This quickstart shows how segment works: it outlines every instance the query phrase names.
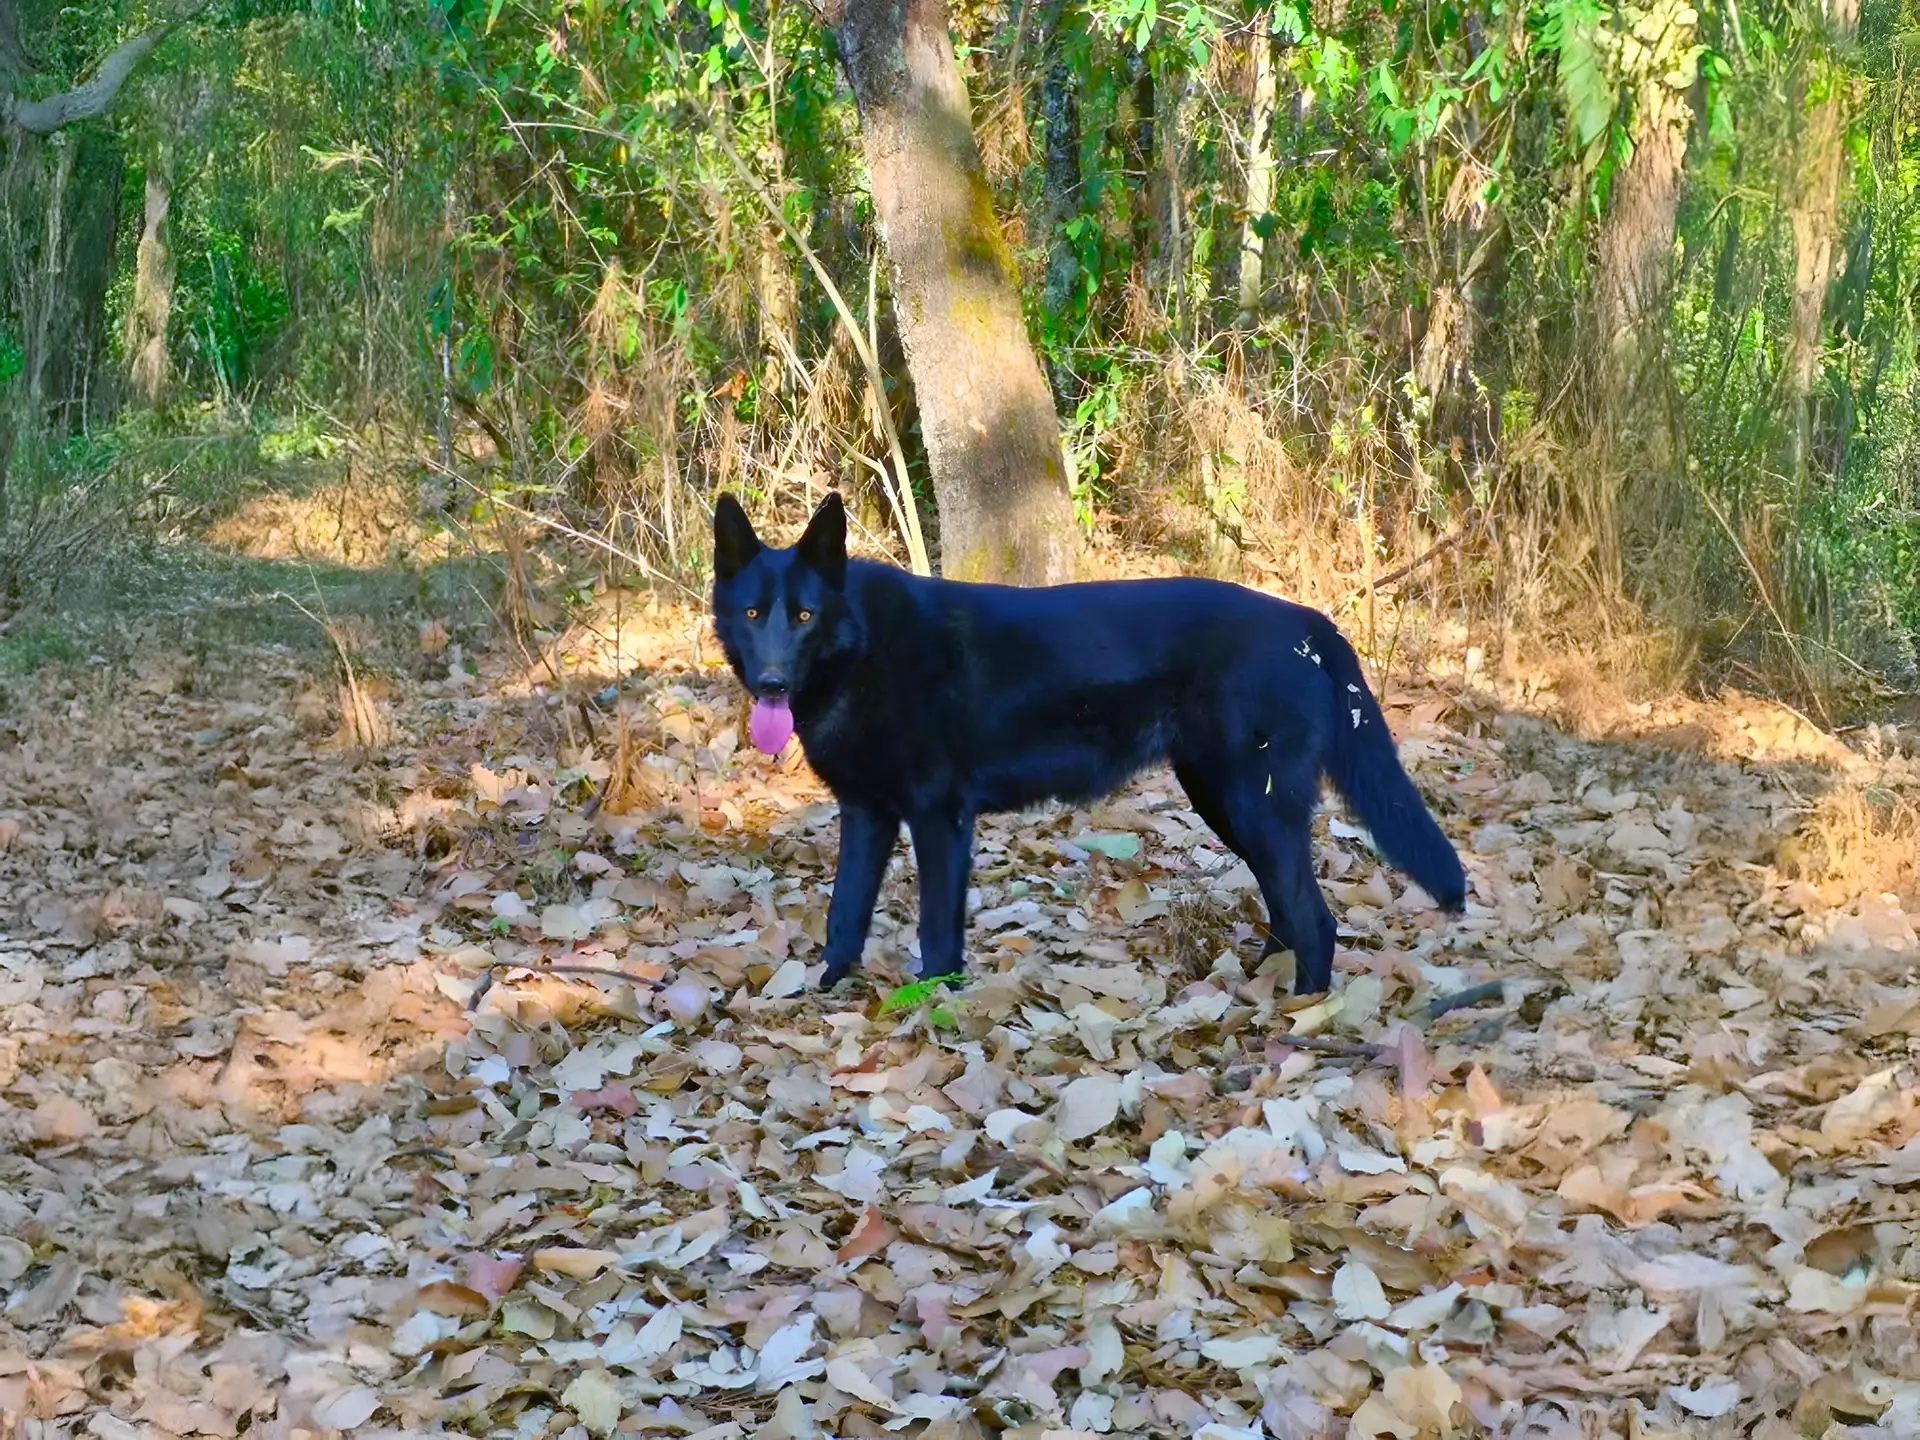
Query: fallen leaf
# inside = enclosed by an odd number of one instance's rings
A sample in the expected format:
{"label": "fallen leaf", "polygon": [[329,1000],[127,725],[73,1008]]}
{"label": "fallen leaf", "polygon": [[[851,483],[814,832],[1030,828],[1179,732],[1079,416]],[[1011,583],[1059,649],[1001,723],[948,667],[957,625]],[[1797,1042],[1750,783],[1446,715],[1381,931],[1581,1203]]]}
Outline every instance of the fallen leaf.
{"label": "fallen leaf", "polygon": [[1336,1313],[1345,1320],[1385,1320],[1391,1309],[1377,1275],[1369,1266],[1357,1260],[1348,1260],[1335,1271],[1332,1283],[1332,1295]]}
{"label": "fallen leaf", "polygon": [[609,1435],[618,1427],[624,1411],[624,1402],[620,1391],[607,1371],[598,1369],[588,1369],[576,1376],[561,1393],[561,1403],[575,1414],[579,1421],[593,1436]]}
{"label": "fallen leaf", "polygon": [[1461,1387],[1441,1366],[1429,1363],[1419,1363],[1390,1370],[1382,1381],[1381,1396],[1397,1414],[1421,1431],[1449,1434],[1455,1429],[1455,1413],[1463,1399]]}
{"label": "fallen leaf", "polygon": [[576,1279],[589,1279],[616,1264],[621,1259],[620,1252],[600,1249],[568,1247],[550,1247],[534,1251],[530,1259],[536,1268]]}
{"label": "fallen leaf", "polygon": [[518,1256],[499,1256],[471,1253],[463,1258],[463,1269],[470,1287],[490,1301],[498,1301],[513,1287],[524,1267],[524,1261]]}
{"label": "fallen leaf", "polygon": [[1678,1406],[1689,1413],[1707,1419],[1717,1419],[1731,1412],[1744,1396],[1739,1382],[1729,1380],[1718,1382],[1702,1382],[1694,1386],[1676,1385],[1667,1386],[1665,1394]]}
{"label": "fallen leaf", "polygon": [[1073,838],[1071,843],[1083,850],[1103,855],[1111,859],[1125,861],[1137,858],[1141,850],[1140,836],[1131,832],[1103,833],[1083,832]]}
{"label": "fallen leaf", "polygon": [[1070,1142],[1083,1140],[1106,1129],[1118,1116],[1121,1099],[1121,1082],[1116,1076],[1092,1075],[1075,1078],[1062,1091],[1054,1126],[1061,1138]]}
{"label": "fallen leaf", "polygon": [[1850,1092],[1830,1105],[1821,1121],[1821,1135],[1835,1150],[1848,1148],[1867,1138],[1911,1102],[1910,1093],[1904,1095],[1896,1083],[1897,1068],[1889,1067],[1869,1076]]}
{"label": "fallen leaf", "polygon": [[89,1138],[98,1132],[98,1122],[89,1110],[71,1097],[56,1093],[43,1093],[36,1102],[33,1114],[33,1127],[36,1137],[45,1143],[67,1145]]}
{"label": "fallen leaf", "polygon": [[362,1385],[336,1391],[314,1406],[312,1412],[314,1420],[325,1428],[346,1431],[357,1429],[368,1421],[380,1406],[379,1394],[369,1387]]}
{"label": "fallen leaf", "polygon": [[897,1232],[870,1203],[865,1210],[860,1221],[835,1255],[836,1260],[843,1264],[855,1259],[863,1258],[883,1252],[897,1237]]}

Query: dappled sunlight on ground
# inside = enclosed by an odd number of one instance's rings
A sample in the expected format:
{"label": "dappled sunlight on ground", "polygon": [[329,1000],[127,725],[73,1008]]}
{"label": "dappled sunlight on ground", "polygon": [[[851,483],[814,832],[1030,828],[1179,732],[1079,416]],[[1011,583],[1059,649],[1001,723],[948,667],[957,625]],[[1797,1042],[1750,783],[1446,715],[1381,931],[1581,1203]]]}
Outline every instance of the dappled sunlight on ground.
{"label": "dappled sunlight on ground", "polygon": [[357,568],[382,568],[402,555],[415,563],[429,562],[446,554],[452,539],[442,531],[436,537],[423,522],[415,489],[392,480],[354,472],[297,490],[277,489],[245,499],[211,525],[205,537],[210,543],[256,559],[312,561]]}

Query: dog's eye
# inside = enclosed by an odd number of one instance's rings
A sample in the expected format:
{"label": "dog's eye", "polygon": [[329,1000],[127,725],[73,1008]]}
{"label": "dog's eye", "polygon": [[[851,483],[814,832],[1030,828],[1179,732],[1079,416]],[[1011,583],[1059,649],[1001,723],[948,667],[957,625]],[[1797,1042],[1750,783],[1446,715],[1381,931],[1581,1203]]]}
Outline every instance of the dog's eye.
{"label": "dog's eye", "polygon": [[801,623],[808,623],[813,617],[813,612],[804,609],[798,612],[797,620]]}

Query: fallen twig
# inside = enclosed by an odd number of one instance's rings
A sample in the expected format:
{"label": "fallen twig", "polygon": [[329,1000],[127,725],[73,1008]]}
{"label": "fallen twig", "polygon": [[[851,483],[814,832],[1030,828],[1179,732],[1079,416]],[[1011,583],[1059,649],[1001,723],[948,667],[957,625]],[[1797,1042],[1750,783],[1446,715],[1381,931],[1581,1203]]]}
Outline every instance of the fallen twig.
{"label": "fallen twig", "polygon": [[467,1004],[468,1011],[476,1010],[493,985],[499,971],[516,970],[535,975],[549,974],[609,978],[635,984],[649,983],[643,978],[613,967],[568,963],[533,965],[514,962],[508,962],[487,967]]}
{"label": "fallen twig", "polygon": [[1489,1002],[1504,999],[1504,981],[1495,979],[1441,996],[1436,996],[1428,1002],[1428,1019],[1434,1020],[1455,1010],[1473,1008]]}
{"label": "fallen twig", "polygon": [[1328,1037],[1289,1034],[1275,1037],[1275,1044],[1331,1055],[1380,1061],[1387,1056],[1387,1047],[1360,1041],[1351,1041]]}

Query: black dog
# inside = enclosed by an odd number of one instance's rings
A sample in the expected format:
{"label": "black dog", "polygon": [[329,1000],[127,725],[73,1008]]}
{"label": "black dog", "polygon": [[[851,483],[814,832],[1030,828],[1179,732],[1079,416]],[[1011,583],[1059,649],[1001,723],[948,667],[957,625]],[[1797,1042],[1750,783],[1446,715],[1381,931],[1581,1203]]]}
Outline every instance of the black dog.
{"label": "black dog", "polygon": [[1269,950],[1294,949],[1300,994],[1329,989],[1336,930],[1315,878],[1309,829],[1323,774],[1342,793],[1388,859],[1412,876],[1443,908],[1458,912],[1465,896],[1462,864],[1400,764],[1389,730],[1350,647],[1325,614],[1223,582],[1163,578],[1027,589],[920,578],[887,565],[847,559],[842,501],[830,493],[792,549],[764,548],[734,498],[722,495],[715,511],[714,624],[728,661],[755,701],[749,728],[758,747],[776,754],[797,728],[810,764],[840,802],[842,840],[827,929],[824,985],[837,983],[860,959],[883,875],[902,821],[909,827],[920,872],[922,974],[961,972],[974,818],[1054,798],[1081,803],[1110,792],[1144,768],[1169,759],[1197,812],[1252,869],[1269,910]]}

